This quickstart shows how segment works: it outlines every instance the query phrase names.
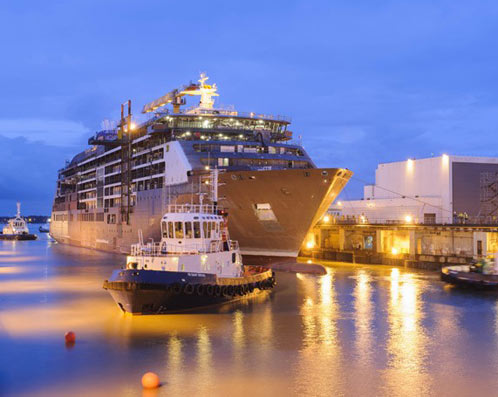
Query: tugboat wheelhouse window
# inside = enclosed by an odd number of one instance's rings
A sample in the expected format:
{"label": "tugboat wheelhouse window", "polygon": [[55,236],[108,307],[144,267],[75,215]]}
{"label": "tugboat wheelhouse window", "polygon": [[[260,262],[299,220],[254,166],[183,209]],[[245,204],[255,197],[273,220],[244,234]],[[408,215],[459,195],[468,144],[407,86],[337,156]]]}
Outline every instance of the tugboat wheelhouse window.
{"label": "tugboat wheelhouse window", "polygon": [[184,237],[183,227],[183,223],[181,222],[175,222],[175,238],[179,239],[183,239]]}
{"label": "tugboat wheelhouse window", "polygon": [[201,238],[200,223],[201,222],[193,222],[194,230],[194,238]]}
{"label": "tugboat wheelhouse window", "polygon": [[185,237],[188,238],[193,238],[192,231],[192,223],[190,222],[185,222]]}

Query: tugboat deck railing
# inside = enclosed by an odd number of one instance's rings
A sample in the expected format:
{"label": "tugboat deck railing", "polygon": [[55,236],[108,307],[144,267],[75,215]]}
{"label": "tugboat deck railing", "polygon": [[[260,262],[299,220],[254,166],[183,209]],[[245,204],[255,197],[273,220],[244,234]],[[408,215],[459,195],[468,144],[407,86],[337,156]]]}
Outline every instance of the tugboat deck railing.
{"label": "tugboat deck railing", "polygon": [[142,244],[138,243],[131,246],[131,256],[155,256],[168,257],[182,255],[193,255],[213,253],[238,250],[239,248],[238,241],[233,240],[229,240],[225,242],[217,240],[219,241],[212,241],[208,244],[197,243],[191,244],[172,244],[161,242],[151,242]]}
{"label": "tugboat deck railing", "polygon": [[208,214],[212,214],[217,215],[221,208],[218,206],[210,204],[205,204],[201,205],[197,204],[174,204],[172,205],[168,205],[167,212],[170,213],[191,213]]}

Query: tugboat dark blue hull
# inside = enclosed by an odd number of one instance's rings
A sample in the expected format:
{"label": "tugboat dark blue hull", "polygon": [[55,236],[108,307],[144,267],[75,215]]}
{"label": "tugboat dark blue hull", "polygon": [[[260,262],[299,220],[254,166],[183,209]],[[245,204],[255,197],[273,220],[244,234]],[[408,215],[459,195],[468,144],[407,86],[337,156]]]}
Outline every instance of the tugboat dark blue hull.
{"label": "tugboat dark blue hull", "polygon": [[127,269],[114,271],[110,279],[104,282],[104,289],[108,290],[119,307],[125,312],[136,314],[158,314],[179,312],[202,307],[226,303],[267,290],[272,289],[276,283],[272,271],[267,271],[253,275],[237,278],[219,278],[214,274]]}
{"label": "tugboat dark blue hull", "polygon": [[37,239],[37,235],[33,234],[6,234],[0,233],[0,240],[14,240],[18,241],[29,240],[35,240]]}

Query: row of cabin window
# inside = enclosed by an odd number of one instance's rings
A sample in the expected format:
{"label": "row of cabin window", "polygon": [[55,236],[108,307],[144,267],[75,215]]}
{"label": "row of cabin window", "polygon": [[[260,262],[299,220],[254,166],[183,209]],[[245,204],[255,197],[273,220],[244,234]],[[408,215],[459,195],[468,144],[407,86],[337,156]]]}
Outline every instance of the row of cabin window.
{"label": "row of cabin window", "polygon": [[[174,238],[178,239],[189,238],[201,238],[201,226],[199,221],[195,221],[193,222],[162,222],[163,238]],[[215,238],[219,233],[219,222],[202,222],[202,226],[203,234],[204,238]]]}

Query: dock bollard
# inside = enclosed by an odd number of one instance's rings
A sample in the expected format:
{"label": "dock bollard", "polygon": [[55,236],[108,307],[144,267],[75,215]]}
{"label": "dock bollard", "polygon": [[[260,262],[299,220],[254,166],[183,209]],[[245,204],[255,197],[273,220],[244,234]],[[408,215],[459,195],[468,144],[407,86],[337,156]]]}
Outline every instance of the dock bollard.
{"label": "dock bollard", "polygon": [[68,344],[74,344],[76,339],[75,333],[72,331],[68,331],[65,335],[65,342]]}
{"label": "dock bollard", "polygon": [[153,389],[159,387],[160,383],[158,375],[152,372],[146,372],[142,377],[142,384],[143,388],[149,389]]}

